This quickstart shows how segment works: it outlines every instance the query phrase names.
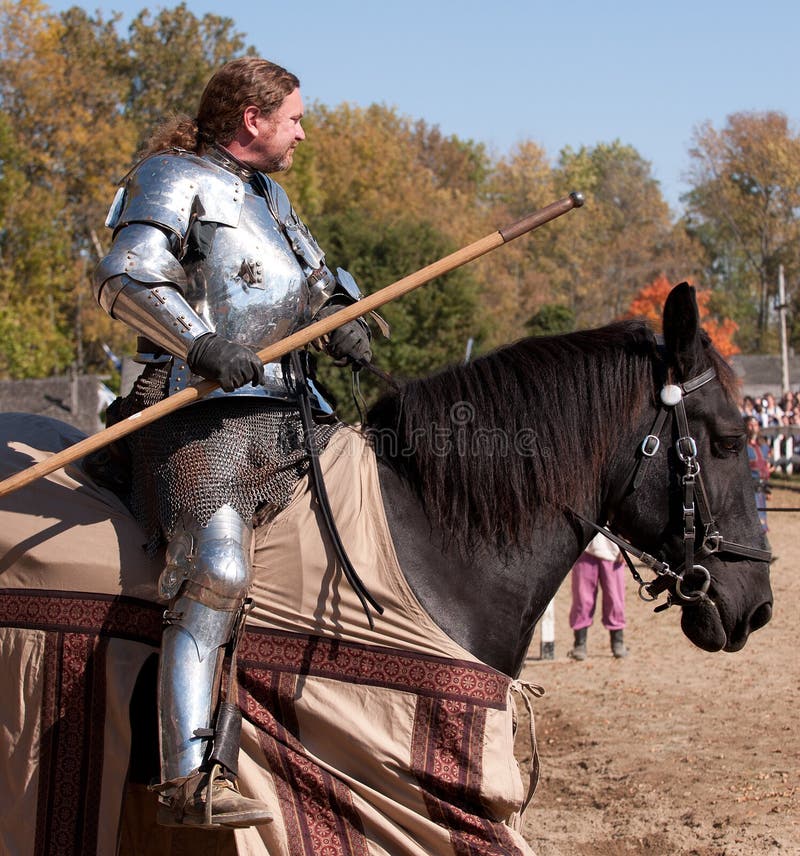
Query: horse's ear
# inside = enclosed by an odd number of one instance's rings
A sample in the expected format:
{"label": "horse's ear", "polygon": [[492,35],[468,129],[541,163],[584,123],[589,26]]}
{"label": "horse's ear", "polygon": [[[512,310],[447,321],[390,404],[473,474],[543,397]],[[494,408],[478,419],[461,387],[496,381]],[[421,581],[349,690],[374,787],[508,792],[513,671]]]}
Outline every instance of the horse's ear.
{"label": "horse's ear", "polygon": [[693,369],[700,361],[703,348],[700,333],[699,316],[695,288],[684,282],[673,288],[666,300],[663,313],[663,332],[665,345],[670,365],[676,372],[679,380],[691,375]]}

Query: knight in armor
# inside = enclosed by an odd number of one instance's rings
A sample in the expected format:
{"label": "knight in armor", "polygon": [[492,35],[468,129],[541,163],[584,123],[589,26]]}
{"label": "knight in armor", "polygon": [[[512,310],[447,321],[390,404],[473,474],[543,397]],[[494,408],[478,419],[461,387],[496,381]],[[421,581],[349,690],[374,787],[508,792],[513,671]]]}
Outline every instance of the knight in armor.
{"label": "knight in armor", "polygon": [[[293,488],[308,467],[293,385],[306,384],[315,401],[314,443],[321,450],[340,425],[310,376],[292,377],[290,363],[261,364],[256,351],[361,297],[347,271],[331,272],[315,239],[296,214],[283,189],[267,174],[289,169],[296,146],[304,139],[302,101],[297,77],[269,61],[250,57],[230,61],[212,76],[202,95],[196,119],[180,116],[157,132],[140,160],[121,183],[106,222],[113,231],[113,245],[95,272],[95,294],[103,309],[138,332],[138,358],[145,365],[130,394],[114,403],[111,420],[124,418],[205,377],[220,386],[203,399],[133,433],[123,441],[132,474],[127,500],[147,533],[149,550],[165,548],[166,564],[158,585],[166,603],[158,686],[161,774],[158,817],[161,824],[238,828],[271,821],[267,805],[241,795],[236,784],[241,714],[230,691],[223,698],[220,687],[236,680],[230,660],[243,624],[252,576],[251,549],[254,521],[272,516],[287,505]],[[336,360],[357,367],[372,357],[368,324],[359,319],[338,327],[318,345]]]}

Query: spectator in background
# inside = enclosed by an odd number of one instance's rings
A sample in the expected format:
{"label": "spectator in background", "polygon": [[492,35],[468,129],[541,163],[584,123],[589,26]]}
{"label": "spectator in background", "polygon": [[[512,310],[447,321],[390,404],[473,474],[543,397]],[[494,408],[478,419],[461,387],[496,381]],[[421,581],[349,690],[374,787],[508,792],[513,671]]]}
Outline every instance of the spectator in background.
{"label": "spectator in background", "polygon": [[587,656],[587,642],[588,628],[592,623],[596,605],[598,589],[602,589],[602,623],[609,631],[612,654],[616,658],[626,657],[628,652],[624,642],[623,631],[625,624],[625,584],[626,578],[621,553],[618,547],[599,532],[588,545],[573,567],[571,572],[572,600],[569,619],[574,635],[574,645],[568,655],[576,660],[584,660]]}
{"label": "spectator in background", "polygon": [[793,435],[795,439],[795,447],[800,443],[800,404],[797,404],[789,415],[789,423],[793,428]]}
{"label": "spectator in background", "polygon": [[762,396],[761,405],[761,421],[762,427],[766,427],[780,425],[783,412],[781,408],[777,404],[773,395],[767,392]]}
{"label": "spectator in background", "polygon": [[786,390],[783,395],[780,402],[780,406],[783,412],[784,416],[790,415],[793,411],[795,406],[795,394],[790,390]]}
{"label": "spectator in background", "polygon": [[752,396],[747,395],[743,397],[740,407],[741,416],[746,417],[758,414],[757,413],[755,401]]}
{"label": "spectator in background", "polygon": [[745,426],[747,438],[747,449],[749,465],[754,482],[756,505],[764,532],[768,532],[766,504],[769,491],[768,480],[774,469],[771,462],[769,445],[763,442],[760,433],[760,423],[756,417],[746,417]]}

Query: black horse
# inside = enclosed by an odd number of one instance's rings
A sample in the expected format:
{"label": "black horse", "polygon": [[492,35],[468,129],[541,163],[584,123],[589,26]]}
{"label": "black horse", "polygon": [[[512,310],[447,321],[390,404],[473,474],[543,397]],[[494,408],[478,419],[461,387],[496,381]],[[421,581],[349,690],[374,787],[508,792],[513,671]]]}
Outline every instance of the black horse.
{"label": "black horse", "polygon": [[[657,575],[641,589],[681,606],[684,633],[702,649],[735,651],[772,615],[768,548],[757,516],[732,372],[699,327],[694,290],[684,284],[674,289],[665,305],[663,343],[641,322],[625,322],[564,336],[523,340],[475,361],[408,384],[372,407],[365,429],[374,451],[361,440],[332,497],[366,496],[373,506],[342,505],[353,527],[378,517],[404,586],[369,567],[357,567],[391,596],[383,625],[390,628],[409,603],[411,619],[393,639],[407,640],[407,625],[417,621],[422,630],[409,648],[373,637],[365,615],[345,597],[335,553],[322,535],[319,513],[308,491],[296,493],[302,527],[284,526],[284,541],[314,559],[297,592],[285,591],[301,573],[293,562],[276,586],[268,554],[280,540],[280,519],[262,537],[264,561],[256,564],[253,611],[240,645],[240,697],[250,738],[243,749],[254,792],[270,788],[280,823],[261,828],[263,853],[317,856],[316,841],[360,842],[366,852],[368,834],[388,836],[387,853],[419,853],[419,835],[428,836],[428,852],[451,853],[456,840],[480,853],[524,853],[525,845],[504,824],[522,805],[520,777],[503,761],[503,785],[493,780],[493,810],[483,797],[485,751],[497,759],[513,749],[509,696],[539,618],[597,527],[604,525]],[[115,842],[131,743],[129,708],[135,747],[146,712],[154,718],[154,687],[142,678],[155,661],[163,608],[153,601],[158,570],[144,561],[139,531],[123,504],[76,468],[30,485],[0,502],[0,658],[5,689],[0,704],[0,725],[20,774],[5,777],[0,800],[36,815],[36,840],[64,840],[64,852],[103,852],[101,842]],[[26,464],[26,449],[57,451],[80,437],[54,419],[0,417],[3,476]],[[368,692],[369,749],[336,705],[314,702],[316,693],[339,682],[347,696]],[[14,852],[26,826],[0,817],[0,845]],[[416,748],[398,750],[397,709],[408,715],[404,733]],[[133,826],[145,839],[156,834],[137,822]],[[154,747],[154,732],[133,755]],[[140,841],[123,852],[145,853]],[[382,515],[367,513],[383,500]]]}
{"label": "black horse", "polygon": [[[510,675],[519,674],[536,623],[568,571],[595,532],[590,522],[611,522],[611,530],[658,559],[676,571],[684,564],[687,537],[696,555],[682,580],[667,574],[671,599],[683,607],[682,629],[701,649],[735,651],[743,647],[750,632],[766,624],[771,615],[769,552],[756,514],[733,373],[699,327],[694,289],[684,283],[673,290],[665,306],[662,344],[643,323],[632,321],[563,336],[527,339],[475,361],[412,383],[377,403],[367,419],[379,456],[385,506],[403,570],[424,607],[449,634],[485,662]],[[683,384],[690,456],[676,442],[686,432],[675,418],[656,423],[657,413],[679,409],[662,401],[661,390]],[[707,498],[706,520],[698,519],[687,536],[684,478],[697,467],[699,510]],[[708,380],[694,390],[695,377]],[[741,545],[724,540],[734,534]]]}

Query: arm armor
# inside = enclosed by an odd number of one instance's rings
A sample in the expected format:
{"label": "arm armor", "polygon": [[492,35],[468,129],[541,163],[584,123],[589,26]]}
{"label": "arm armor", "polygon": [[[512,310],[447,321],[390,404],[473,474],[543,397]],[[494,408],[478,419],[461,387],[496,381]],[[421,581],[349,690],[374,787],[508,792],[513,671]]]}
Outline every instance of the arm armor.
{"label": "arm armor", "polygon": [[183,269],[171,251],[168,235],[157,227],[141,224],[134,224],[123,228],[118,232],[112,249],[96,268],[94,283],[95,296],[102,307],[111,317],[122,321],[170,354],[184,358],[196,339],[214,329],[189,305],[183,295],[186,279]]}
{"label": "arm armor", "polygon": [[232,174],[191,153],[172,151],[151,156],[138,163],[123,180],[108,214],[106,225],[116,231],[132,223],[157,224],[183,240],[193,220],[210,221],[234,227],[239,223],[244,197],[244,186],[241,180]]}

